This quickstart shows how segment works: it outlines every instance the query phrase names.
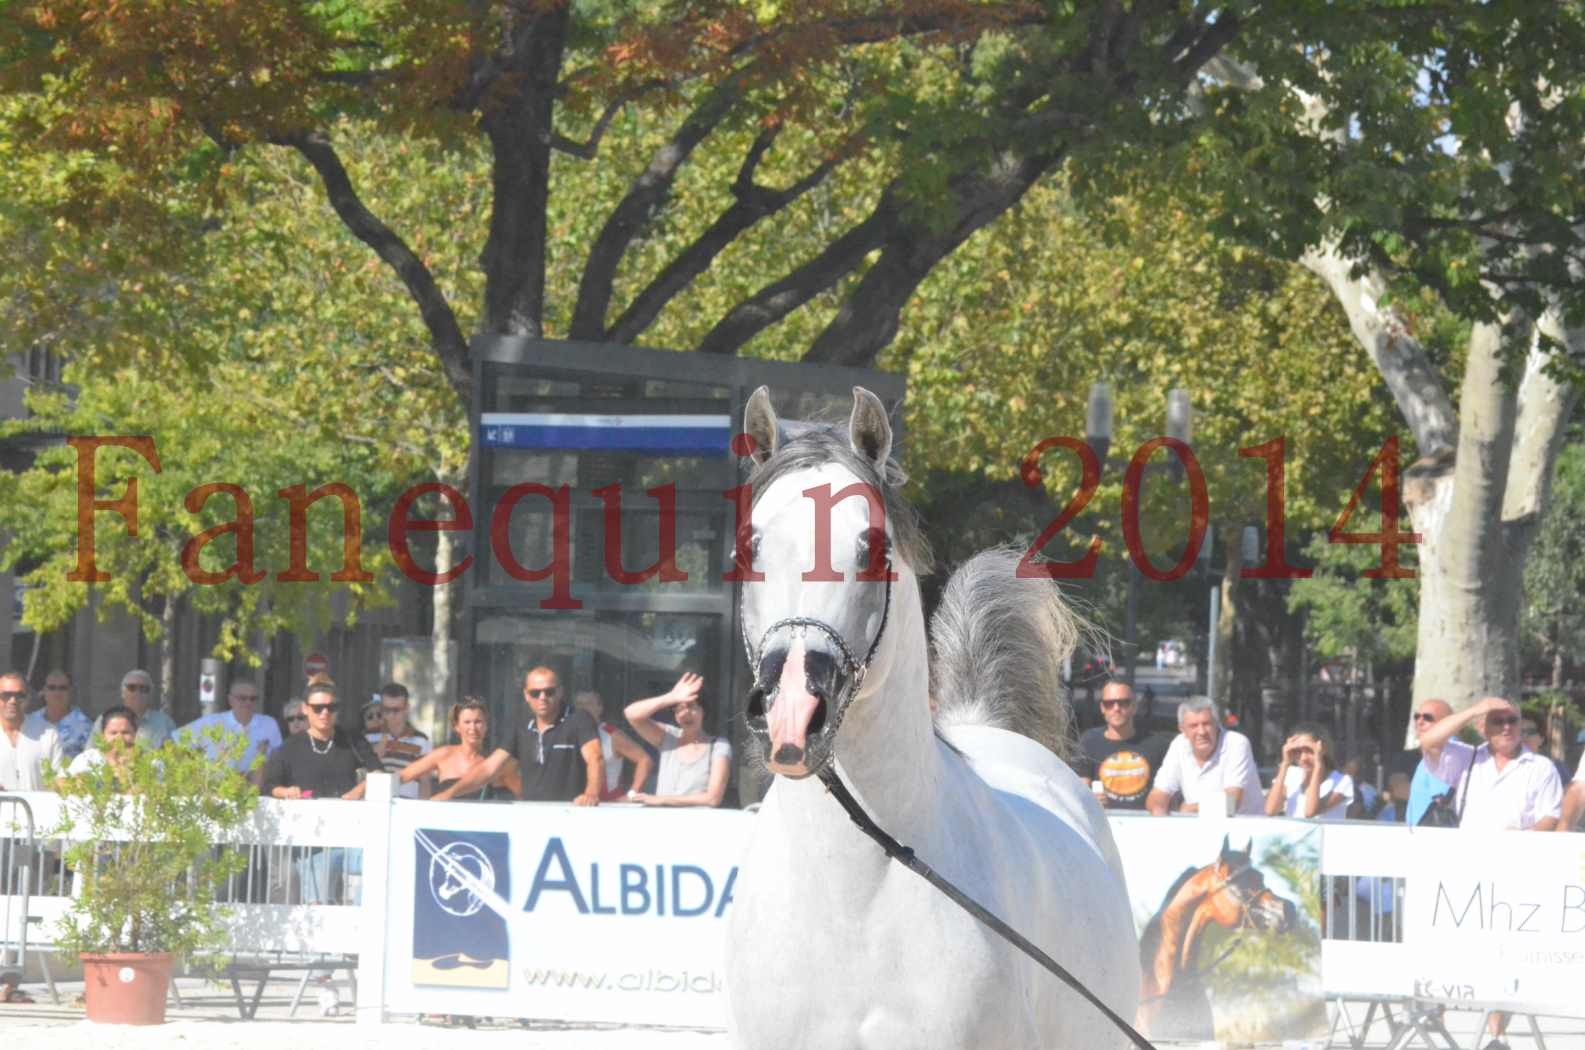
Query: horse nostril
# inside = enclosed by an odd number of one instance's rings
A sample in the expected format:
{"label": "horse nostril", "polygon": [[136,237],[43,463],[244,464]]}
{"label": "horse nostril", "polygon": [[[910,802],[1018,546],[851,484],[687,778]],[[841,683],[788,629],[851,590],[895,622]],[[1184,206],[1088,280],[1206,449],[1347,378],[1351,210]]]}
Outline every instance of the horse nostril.
{"label": "horse nostril", "polygon": [[821,693],[815,691],[814,695],[818,702],[808,724],[806,736],[813,737],[820,733],[825,723],[827,714],[827,705],[825,696]]}
{"label": "horse nostril", "polygon": [[748,719],[753,720],[766,718],[766,692],[763,688],[756,686],[747,697],[746,712]]}

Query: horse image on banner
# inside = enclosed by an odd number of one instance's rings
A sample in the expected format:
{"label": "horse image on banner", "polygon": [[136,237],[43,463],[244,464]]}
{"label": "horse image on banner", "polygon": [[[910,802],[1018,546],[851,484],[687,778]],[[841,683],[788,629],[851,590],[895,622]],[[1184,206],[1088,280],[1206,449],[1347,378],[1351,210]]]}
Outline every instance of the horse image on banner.
{"label": "horse image on banner", "polygon": [[1325,1016],[1319,981],[1318,833],[1315,826],[1286,821],[1234,821],[1234,835],[1223,821],[1140,818],[1114,822],[1136,901],[1142,981],[1137,1027],[1153,1040],[1270,1042],[1325,1035]]}
{"label": "horse image on banner", "polygon": [[1123,1017],[1134,1017],[1140,985],[1136,935],[1121,861],[1099,804],[1059,757],[1068,745],[1069,708],[1059,671],[1080,629],[1051,580],[1018,578],[1018,553],[992,550],[970,560],[950,578],[927,637],[917,578],[931,563],[911,510],[902,500],[886,411],[874,394],[857,387],[847,428],[780,425],[763,387],[748,403],[744,429],[754,444],[752,531],[739,544],[744,641],[755,684],[745,708],[751,738],[774,779],[751,833],[727,926],[726,978],[732,1034],[743,1048],[1076,1048],[1102,1050],[1130,1045],[1128,1039],[1089,1003],[919,877],[897,865],[853,824],[820,778],[832,773],[875,821],[944,877],[1083,980],[1087,988]]}

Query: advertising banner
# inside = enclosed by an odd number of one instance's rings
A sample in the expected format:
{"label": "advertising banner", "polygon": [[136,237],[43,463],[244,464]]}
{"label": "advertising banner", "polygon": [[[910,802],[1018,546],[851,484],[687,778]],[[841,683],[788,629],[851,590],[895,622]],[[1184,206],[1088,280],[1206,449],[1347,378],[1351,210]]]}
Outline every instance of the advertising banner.
{"label": "advertising banner", "polygon": [[720,961],[725,917],[737,875],[736,863],[753,815],[735,811],[706,810],[657,813],[637,807],[611,806],[590,810],[558,805],[465,805],[407,801],[392,807],[390,904],[384,994],[387,1010],[724,1028],[726,1019]]}
{"label": "advertising banner", "polygon": [[[1537,1012],[1581,1015],[1585,1002],[1585,836],[1424,828],[1380,829],[1351,824],[1328,827],[1323,865],[1336,881],[1346,876],[1361,900],[1374,896],[1374,904],[1360,907],[1351,928],[1327,943],[1325,966],[1327,991],[1337,994],[1378,994],[1515,1005]],[[1358,892],[1367,885],[1374,894]]]}
{"label": "advertising banner", "polygon": [[1140,942],[1142,981],[1140,1011],[1135,1025],[1152,1040],[1217,1041],[1233,1045],[1324,1037],[1327,1028],[1321,978],[1321,903],[1317,894],[1322,830],[1318,824],[1268,819],[1164,819],[1114,814],[1110,823],[1123,859]]}
{"label": "advertising banner", "polygon": [[[1139,940],[1142,981],[1138,1027],[1153,1040],[1265,1043],[1324,1038],[1328,995],[1367,995],[1489,1002],[1545,1013],[1578,1014],[1585,977],[1585,836],[1469,832],[1366,823],[1325,824],[1283,819],[1165,819],[1113,813],[1111,826],[1123,859]],[[726,1024],[722,947],[742,850],[756,817],[736,810],[656,811],[626,806],[489,805],[403,801],[392,806],[383,1001],[388,1011],[721,1028]]]}

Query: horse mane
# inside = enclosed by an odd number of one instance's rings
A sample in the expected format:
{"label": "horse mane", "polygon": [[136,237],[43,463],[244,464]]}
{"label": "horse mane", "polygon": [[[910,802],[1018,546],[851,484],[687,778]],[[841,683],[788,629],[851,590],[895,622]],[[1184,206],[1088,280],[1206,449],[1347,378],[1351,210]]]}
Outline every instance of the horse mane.
{"label": "horse mane", "polygon": [[1159,949],[1162,936],[1162,918],[1167,908],[1185,884],[1203,869],[1191,866],[1185,869],[1166,892],[1160,906],[1148,922],[1140,937],[1140,959],[1146,962],[1154,957]]}
{"label": "horse mane", "polygon": [[1065,759],[1071,751],[1071,706],[1060,668],[1076,645],[1083,628],[1054,583],[1044,579],[1019,579],[1015,573],[1022,554],[1013,547],[984,550],[960,566],[947,582],[931,624],[931,690],[938,726],[989,725],[1026,735]]}
{"label": "horse mane", "polygon": [[887,525],[894,551],[918,577],[927,575],[933,567],[933,557],[914,508],[900,494],[907,477],[892,459],[880,469],[870,460],[856,452],[847,437],[844,425],[781,419],[779,429],[781,437],[775,453],[755,469],[748,480],[755,502],[782,476],[832,463],[842,466],[881,495]]}

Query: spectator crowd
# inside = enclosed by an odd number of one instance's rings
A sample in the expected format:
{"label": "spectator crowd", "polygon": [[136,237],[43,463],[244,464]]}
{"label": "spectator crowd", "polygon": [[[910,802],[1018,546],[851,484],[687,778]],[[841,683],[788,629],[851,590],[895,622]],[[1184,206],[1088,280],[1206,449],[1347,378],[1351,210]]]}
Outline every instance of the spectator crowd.
{"label": "spectator crowd", "polygon": [[[340,718],[345,702],[339,686],[324,675],[309,679],[302,696],[289,698],[282,711],[285,727],[261,710],[260,687],[245,677],[230,682],[225,707],[179,727],[153,703],[153,679],[139,668],[122,676],[119,701],[95,721],[73,702],[71,676],[58,669],[47,674],[37,709],[23,674],[0,674],[0,791],[50,790],[49,771],[75,773],[109,762],[119,765],[130,747],[160,748],[168,743],[203,749],[217,761],[223,754],[267,796],[279,799],[362,798],[367,772],[393,773],[401,798],[529,800],[594,805],[615,800],[651,806],[720,806],[732,771],[730,742],[705,733],[704,678],[686,672],[667,693],[630,703],[623,712],[634,735],[606,720],[601,695],[585,689],[568,703],[558,672],[539,665],[525,674],[522,702],[501,745],[488,750],[489,705],[472,695],[452,707],[449,722],[457,741],[438,747],[412,722],[409,690],[399,682],[386,683],[359,712],[361,731],[345,729]],[[241,749],[227,753],[228,741],[243,740]]]}

